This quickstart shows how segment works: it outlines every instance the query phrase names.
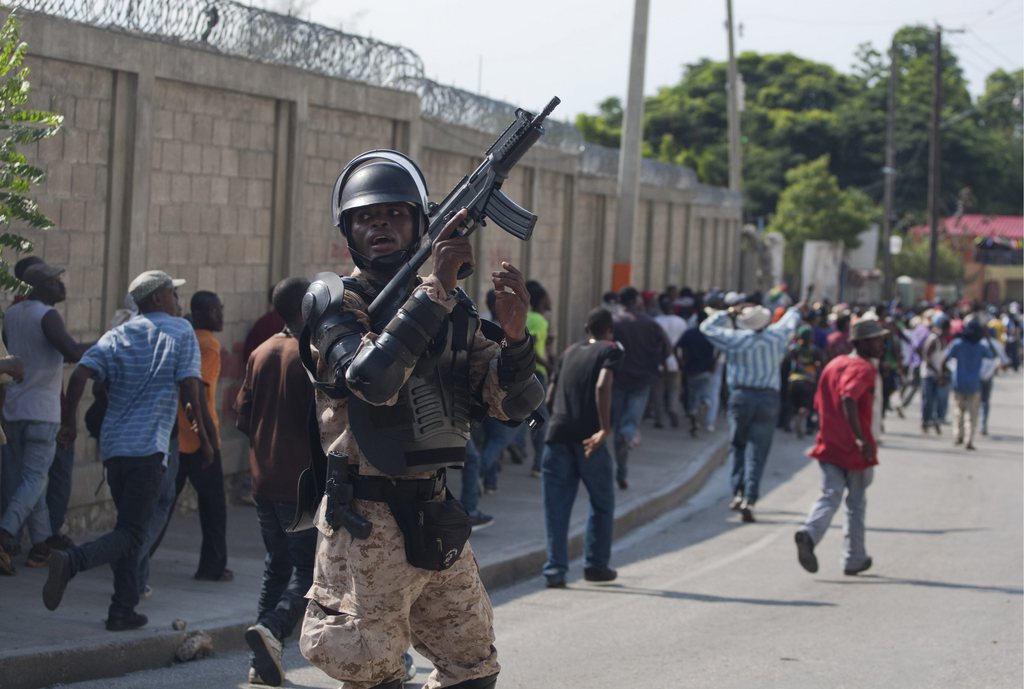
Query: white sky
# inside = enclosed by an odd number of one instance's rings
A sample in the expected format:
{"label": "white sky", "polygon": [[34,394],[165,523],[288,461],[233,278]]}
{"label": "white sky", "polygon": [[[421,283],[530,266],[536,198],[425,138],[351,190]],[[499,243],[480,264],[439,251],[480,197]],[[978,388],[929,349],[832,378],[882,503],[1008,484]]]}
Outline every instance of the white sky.
{"label": "white sky", "polygon": [[[571,121],[578,112],[596,112],[598,102],[611,95],[625,96],[634,2],[621,0],[345,0],[290,0],[293,5],[306,6],[303,18],[413,49],[423,59],[427,77],[534,110],[540,109],[554,94],[563,100],[554,116]],[[764,53],[789,51],[848,72],[859,43],[870,42],[883,51],[897,28],[908,23],[940,24],[949,29],[966,28],[967,33],[943,35],[959,58],[973,96],[982,92],[985,76],[996,68],[1015,69],[1024,64],[1024,0],[734,0],[734,21],[743,28],[737,39],[737,53],[748,50]],[[654,94],[658,87],[678,83],[683,65],[703,58],[726,58],[725,0],[651,0],[644,94]],[[289,0],[251,0],[254,5],[280,7]]]}

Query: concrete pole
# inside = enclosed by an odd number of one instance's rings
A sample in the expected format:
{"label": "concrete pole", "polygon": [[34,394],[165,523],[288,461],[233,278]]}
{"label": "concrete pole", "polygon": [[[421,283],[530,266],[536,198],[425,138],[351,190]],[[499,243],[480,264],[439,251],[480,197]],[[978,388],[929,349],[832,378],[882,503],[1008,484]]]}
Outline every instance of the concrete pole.
{"label": "concrete pole", "polygon": [[729,189],[739,193],[742,189],[742,172],[740,127],[738,72],[735,56],[734,41],[734,28],[732,10],[732,0],[726,0],[728,43],[728,72],[727,103],[728,132],[729,150]]}
{"label": "concrete pole", "polygon": [[941,200],[940,196],[941,182],[940,176],[941,164],[940,112],[941,108],[942,42],[942,28],[937,26],[935,35],[934,76],[930,134],[929,161],[928,210],[930,226],[930,236],[928,278],[926,289],[926,299],[931,300],[935,299],[937,278],[937,258],[939,235],[939,216]]}
{"label": "concrete pole", "polygon": [[612,279],[612,289],[618,290],[632,282],[632,247],[638,197],[643,119],[643,92],[647,35],[649,0],[635,0],[628,89],[620,147],[618,183],[618,203]]}
{"label": "concrete pole", "polygon": [[887,299],[892,297],[893,280],[892,271],[892,260],[890,244],[892,225],[895,167],[895,140],[894,136],[896,83],[898,72],[896,47],[894,42],[890,50],[890,78],[888,88],[888,109],[887,116],[885,165],[883,169],[884,179],[884,206],[882,250],[883,254],[883,297]]}

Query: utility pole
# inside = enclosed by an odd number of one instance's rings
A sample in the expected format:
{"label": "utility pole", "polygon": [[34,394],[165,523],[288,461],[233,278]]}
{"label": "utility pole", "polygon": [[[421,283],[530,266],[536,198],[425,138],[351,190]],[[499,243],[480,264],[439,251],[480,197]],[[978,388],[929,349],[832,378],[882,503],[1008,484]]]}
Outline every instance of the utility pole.
{"label": "utility pole", "polygon": [[928,191],[927,199],[930,227],[930,237],[928,279],[926,290],[926,298],[932,301],[935,297],[937,274],[937,256],[939,236],[939,213],[941,181],[940,176],[941,155],[940,144],[941,77],[942,73],[942,26],[936,26],[934,49],[934,68],[933,91],[930,131]]}
{"label": "utility pole", "polygon": [[612,280],[612,289],[618,290],[632,282],[632,244],[638,197],[643,119],[643,92],[647,35],[649,0],[635,0],[628,91],[621,138],[618,183],[618,204]]}
{"label": "utility pole", "polygon": [[890,48],[890,77],[888,87],[885,164],[883,169],[884,177],[883,257],[883,298],[891,298],[893,282],[890,242],[892,229],[895,168],[895,141],[894,136],[896,83],[898,74],[897,55],[895,41]]}
{"label": "utility pole", "polygon": [[742,191],[742,170],[740,132],[739,96],[738,73],[735,56],[734,43],[734,30],[732,10],[732,0],[726,0],[728,43],[728,68],[727,109],[729,153],[729,190],[737,192]]}

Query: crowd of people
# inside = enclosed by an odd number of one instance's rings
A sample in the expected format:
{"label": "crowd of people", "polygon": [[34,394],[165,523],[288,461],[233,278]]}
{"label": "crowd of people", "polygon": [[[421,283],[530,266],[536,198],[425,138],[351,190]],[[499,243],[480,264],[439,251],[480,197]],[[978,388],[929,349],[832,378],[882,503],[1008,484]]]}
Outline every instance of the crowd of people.
{"label": "crowd of people", "polygon": [[[610,565],[615,492],[629,489],[629,455],[641,442],[641,427],[670,428],[694,437],[713,432],[724,414],[729,427],[731,508],[752,523],[773,436],[777,431],[816,436],[811,454],[822,468],[822,493],[795,537],[800,565],[817,572],[815,549],[847,493],[843,572],[856,575],[873,564],[864,544],[864,506],[886,414],[906,415],[919,392],[922,433],[943,434],[953,396],[952,442],[971,451],[987,432],[992,388],[1000,370],[1021,366],[1020,305],[795,303],[782,288],[761,294],[667,288],[659,293],[629,287],[607,294],[582,325],[583,339],[556,349],[549,294],[537,281],[523,281],[528,371],[547,391],[547,401],[528,414],[529,424],[493,414],[474,419],[465,457],[460,499],[473,530],[494,524],[480,505],[498,490],[499,471],[516,464],[541,481],[547,554],[543,575],[548,588],[565,587],[568,570],[568,524],[581,482],[589,497],[583,572],[586,581],[611,582],[618,574]],[[4,436],[0,522],[0,574],[15,574],[14,559],[26,544],[25,567],[50,567],[42,597],[48,609],[58,608],[70,580],[79,572],[109,562],[115,575],[106,626],[111,632],[137,628],[148,622],[135,608],[149,593],[149,560],[158,547],[185,482],[196,488],[201,529],[196,580],[229,581],[224,483],[216,402],[224,305],[213,291],[194,292],[186,321],[176,291],[184,283],[160,271],[145,271],[132,281],[125,307],[97,342],[78,342],[68,334],[55,306],[66,298],[61,269],[32,256],[17,263],[15,274],[32,288],[5,312],[0,368]],[[303,326],[302,302],[310,281],[290,277],[271,291],[272,310],[253,327],[244,382],[235,401],[238,429],[249,438],[253,501],[267,555],[255,624],[245,633],[253,652],[249,680],[278,686],[283,680],[281,645],[307,615],[307,597],[315,585],[317,530],[289,530],[297,512],[294,487],[314,448],[308,414],[315,386],[303,368],[298,336]],[[88,543],[74,544],[65,529],[79,404],[89,383],[95,400],[85,415],[85,426],[96,439],[118,518],[112,531]],[[511,319],[492,289],[485,314],[496,321]],[[64,363],[76,364],[65,392],[62,388]]]}

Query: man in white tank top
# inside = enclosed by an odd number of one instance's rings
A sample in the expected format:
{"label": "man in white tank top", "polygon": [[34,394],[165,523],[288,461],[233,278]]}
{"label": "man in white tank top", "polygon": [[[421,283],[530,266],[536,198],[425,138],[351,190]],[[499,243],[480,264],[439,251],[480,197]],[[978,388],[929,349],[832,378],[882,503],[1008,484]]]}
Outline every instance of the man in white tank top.
{"label": "man in white tank top", "polygon": [[3,408],[4,426],[9,440],[3,449],[3,461],[15,468],[19,479],[0,520],[0,574],[13,574],[15,570],[10,556],[22,528],[26,527],[33,546],[26,561],[29,566],[44,567],[48,561],[49,549],[45,542],[53,534],[46,503],[47,475],[53,460],[61,420],[60,397],[63,378],[63,362],[77,361],[89,345],[76,342],[68,333],[60,314],[53,306],[66,298],[66,289],[60,278],[65,270],[40,262],[27,268],[22,279],[33,288],[28,298],[8,308],[3,320],[3,338],[11,354],[20,358],[24,366],[23,381],[8,385]]}

